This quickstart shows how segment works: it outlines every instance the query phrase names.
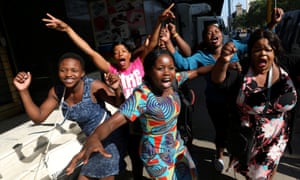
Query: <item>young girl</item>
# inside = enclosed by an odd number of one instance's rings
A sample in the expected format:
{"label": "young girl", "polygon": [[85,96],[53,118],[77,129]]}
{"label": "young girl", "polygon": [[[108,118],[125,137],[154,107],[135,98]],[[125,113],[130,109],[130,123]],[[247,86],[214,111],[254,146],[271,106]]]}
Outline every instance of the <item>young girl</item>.
{"label": "young girl", "polygon": [[151,178],[171,180],[174,179],[188,180],[197,179],[197,173],[196,168],[187,149],[183,144],[183,142],[177,130],[177,119],[181,105],[179,95],[173,88],[174,81],[177,81],[179,85],[188,79],[196,77],[200,74],[207,73],[201,68],[195,70],[186,72],[176,73],[175,70],[174,60],[167,50],[155,49],[146,56],[144,62],[145,74],[143,83],[136,88],[131,96],[120,106],[119,111],[114,114],[109,120],[98,127],[95,131],[88,139],[81,152],[74,157],[67,170],[69,174],[73,172],[74,167],[79,160],[83,159],[84,163],[88,163],[89,156],[94,152],[98,152],[109,158],[113,156],[104,150],[99,140],[106,137],[117,128],[128,122],[140,121],[143,133],[140,142],[140,156],[147,171]]}
{"label": "young girl", "polygon": [[[104,101],[106,101],[117,106],[125,100],[119,87],[120,81],[114,77],[109,77],[113,91],[104,83],[98,80],[94,80],[86,77],[84,69],[84,61],[79,55],[72,53],[66,53],[60,57],[58,65],[58,73],[61,84],[54,86],[50,89],[47,97],[39,107],[33,101],[28,90],[32,77],[29,72],[19,72],[13,82],[18,90],[24,105],[25,111],[35,124],[39,124],[46,120],[50,113],[56,109],[60,102],[61,98],[64,98],[62,109],[64,116],[68,119],[77,122],[86,136],[90,135],[100,123],[107,120],[111,116],[109,111],[105,107]],[[124,129],[118,129],[113,133],[102,141],[104,148],[108,151],[113,154],[114,158],[108,159],[99,154],[95,154],[91,156],[89,163],[82,166],[80,174],[78,178],[80,180],[92,179],[96,178],[104,180],[110,179],[114,179],[114,175],[116,175],[125,167],[119,166],[119,162],[123,160],[124,154],[126,147],[124,147]]]}

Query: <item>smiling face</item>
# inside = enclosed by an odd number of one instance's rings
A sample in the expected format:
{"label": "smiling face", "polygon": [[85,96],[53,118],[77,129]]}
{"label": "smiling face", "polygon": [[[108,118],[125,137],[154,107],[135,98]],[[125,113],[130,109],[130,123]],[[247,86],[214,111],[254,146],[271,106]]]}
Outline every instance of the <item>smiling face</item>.
{"label": "smiling face", "polygon": [[154,87],[162,92],[172,87],[172,83],[175,77],[175,67],[173,59],[169,54],[161,54],[156,60],[150,71],[151,76],[151,80],[153,84]]}
{"label": "smiling face", "polygon": [[254,70],[258,73],[262,73],[267,72],[273,63],[275,58],[274,50],[273,49],[270,44],[268,39],[264,38],[261,38],[254,43],[252,48],[251,51],[251,60]]}
{"label": "smiling face", "polygon": [[79,60],[72,58],[64,58],[66,59],[61,60],[59,64],[59,70],[58,74],[61,81],[67,88],[73,88],[77,86],[80,82],[82,78],[85,74],[85,72]]}
{"label": "smiling face", "polygon": [[214,24],[210,24],[212,25],[208,25],[205,30],[203,34],[203,38],[205,42],[205,43],[211,47],[216,48],[222,46],[223,37],[222,32],[219,28],[219,27]]}
{"label": "smiling face", "polygon": [[120,70],[125,70],[129,67],[130,63],[131,55],[130,51],[127,49],[125,45],[121,44],[117,45],[116,45],[113,50],[113,56],[117,64],[117,65]]}

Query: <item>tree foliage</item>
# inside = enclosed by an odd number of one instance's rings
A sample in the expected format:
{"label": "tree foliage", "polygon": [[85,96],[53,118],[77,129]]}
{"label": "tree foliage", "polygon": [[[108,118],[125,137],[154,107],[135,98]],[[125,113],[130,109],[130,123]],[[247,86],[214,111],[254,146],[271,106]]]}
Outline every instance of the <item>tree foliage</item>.
{"label": "tree foliage", "polygon": [[[250,7],[248,13],[244,14],[245,15],[235,17],[233,20],[232,27],[233,25],[234,29],[241,28],[252,28],[265,26],[267,22],[266,20],[267,18],[267,5],[266,0],[255,0],[257,1],[252,1],[249,6]],[[277,7],[283,8],[282,9],[286,12],[292,10],[300,9],[300,1],[298,0],[277,0]],[[274,0],[272,6],[273,8],[274,6]]]}

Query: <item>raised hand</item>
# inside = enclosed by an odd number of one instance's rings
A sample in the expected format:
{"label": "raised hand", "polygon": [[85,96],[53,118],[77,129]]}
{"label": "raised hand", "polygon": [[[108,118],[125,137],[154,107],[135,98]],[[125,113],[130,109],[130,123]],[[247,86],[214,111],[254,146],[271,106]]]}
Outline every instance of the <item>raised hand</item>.
{"label": "raised hand", "polygon": [[114,89],[114,90],[119,88],[120,86],[120,79],[118,75],[116,74],[109,73],[105,73],[104,76],[106,84],[113,89]]}
{"label": "raised hand", "polygon": [[56,18],[50,14],[49,13],[45,14],[49,17],[47,18],[43,18],[42,21],[46,23],[45,25],[49,28],[54,29],[60,31],[66,31],[69,26],[67,25],[69,24],[67,24],[61,20],[57,18]]}
{"label": "raised hand", "polygon": [[27,90],[31,82],[32,77],[30,72],[19,72],[14,79],[13,82],[15,86],[19,91],[26,90]]}
{"label": "raised hand", "polygon": [[280,22],[284,14],[284,12],[282,8],[274,8],[272,14],[272,21],[277,24],[278,23]]}
{"label": "raised hand", "polygon": [[175,3],[173,3],[166,9],[165,9],[159,17],[159,19],[161,22],[166,20],[169,19],[175,19],[175,17],[174,13],[170,10],[174,7]]}
{"label": "raised hand", "polygon": [[159,47],[162,48],[166,48],[166,44],[170,42],[171,42],[170,33],[169,28],[168,30],[168,25],[165,27],[161,28],[160,34],[159,39],[160,37],[159,42]]}
{"label": "raised hand", "polygon": [[231,62],[230,61],[231,59],[234,54],[237,50],[235,47],[233,42],[229,42],[225,44],[222,48],[221,56],[220,57],[218,61],[220,60],[221,61],[225,63]]}
{"label": "raised hand", "polygon": [[168,28],[171,34],[173,34],[177,33],[175,24],[171,22],[169,23],[168,24]]}

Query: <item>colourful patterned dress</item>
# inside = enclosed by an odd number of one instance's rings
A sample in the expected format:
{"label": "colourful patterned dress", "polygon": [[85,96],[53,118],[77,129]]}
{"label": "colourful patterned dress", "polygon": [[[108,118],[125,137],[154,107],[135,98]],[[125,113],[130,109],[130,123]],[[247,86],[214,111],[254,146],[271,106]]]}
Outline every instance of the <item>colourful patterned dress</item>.
{"label": "colourful patterned dress", "polygon": [[234,168],[248,179],[254,180],[259,179],[269,179],[274,169],[279,163],[280,159],[284,152],[288,140],[287,117],[287,111],[291,110],[295,106],[297,97],[295,88],[292,81],[288,75],[287,72],[280,68],[280,77],[278,81],[271,85],[270,103],[267,107],[267,112],[263,115],[263,111],[266,105],[267,93],[267,87],[258,87],[251,69],[246,74],[237,99],[237,104],[242,114],[241,119],[241,125],[244,126],[252,127],[254,123],[260,122],[258,128],[258,133],[256,137],[257,140],[255,148],[252,152],[250,162],[246,167],[238,163]]}
{"label": "colourful patterned dress", "polygon": [[[160,97],[153,94],[145,83],[144,83],[135,89],[133,93],[121,107],[119,111],[128,118],[132,122],[138,118],[141,122],[143,133],[140,145],[140,152],[141,158],[147,171],[151,177],[160,180],[189,180],[196,179],[197,171],[194,163],[177,130],[177,118],[179,114],[181,105],[180,103],[180,99],[177,93],[172,94],[166,97]],[[187,72],[176,73],[176,78],[180,86],[187,78]]]}

